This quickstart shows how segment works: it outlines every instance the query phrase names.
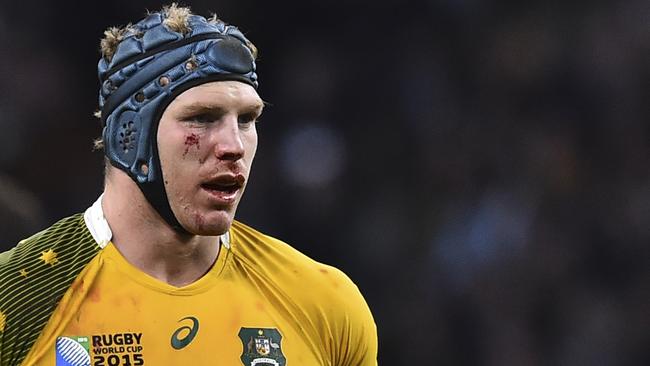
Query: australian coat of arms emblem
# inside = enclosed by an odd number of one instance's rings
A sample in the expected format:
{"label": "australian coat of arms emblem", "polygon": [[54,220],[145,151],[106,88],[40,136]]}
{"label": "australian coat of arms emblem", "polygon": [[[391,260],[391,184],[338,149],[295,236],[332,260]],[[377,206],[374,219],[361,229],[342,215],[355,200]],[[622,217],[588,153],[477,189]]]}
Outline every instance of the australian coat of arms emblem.
{"label": "australian coat of arms emblem", "polygon": [[278,330],[274,328],[240,328],[239,337],[243,344],[243,352],[241,356],[241,360],[245,366],[286,366],[286,359],[281,350],[281,342],[282,336]]}

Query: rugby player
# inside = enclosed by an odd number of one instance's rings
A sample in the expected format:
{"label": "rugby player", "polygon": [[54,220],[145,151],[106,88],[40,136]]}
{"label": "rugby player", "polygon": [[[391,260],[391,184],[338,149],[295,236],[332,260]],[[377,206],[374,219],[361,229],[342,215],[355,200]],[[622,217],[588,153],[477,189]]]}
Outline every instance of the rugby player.
{"label": "rugby player", "polygon": [[256,48],[237,28],[214,17],[208,19],[191,13],[190,9],[172,4],[132,25],[107,29],[101,43],[99,109],[103,137],[98,141],[106,159],[104,193],[86,211],[61,220],[0,255],[0,364],[4,366],[31,365],[108,365],[320,365],[353,366],[377,364],[377,330],[370,311],[356,285],[338,269],[315,261],[282,242],[235,220],[236,210],[247,184],[257,146],[256,123],[265,106],[257,91]]}

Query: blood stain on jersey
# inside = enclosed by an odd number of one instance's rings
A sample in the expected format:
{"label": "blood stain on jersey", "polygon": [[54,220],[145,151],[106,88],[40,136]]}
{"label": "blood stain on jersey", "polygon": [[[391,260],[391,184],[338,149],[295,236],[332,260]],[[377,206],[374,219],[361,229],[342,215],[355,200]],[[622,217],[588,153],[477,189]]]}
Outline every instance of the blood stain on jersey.
{"label": "blood stain on jersey", "polygon": [[92,288],[90,289],[87,296],[90,301],[95,302],[100,302],[101,300],[101,294],[100,290],[94,287],[90,287]]}
{"label": "blood stain on jersey", "polygon": [[240,358],[245,366],[261,365],[286,366],[286,359],[281,350],[281,344],[282,336],[276,328],[248,328],[242,327],[239,333],[239,337],[243,344],[243,352]]}

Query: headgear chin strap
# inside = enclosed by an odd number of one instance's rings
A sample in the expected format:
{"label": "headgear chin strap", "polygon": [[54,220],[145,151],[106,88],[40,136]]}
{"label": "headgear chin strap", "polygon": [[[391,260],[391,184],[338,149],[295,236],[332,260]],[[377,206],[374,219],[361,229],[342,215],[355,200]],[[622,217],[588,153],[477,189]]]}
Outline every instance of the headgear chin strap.
{"label": "headgear chin strap", "polygon": [[243,34],[235,27],[226,25],[222,22],[208,22],[204,17],[193,15],[188,16],[189,32],[185,35],[171,30],[163,23],[165,16],[160,13],[152,13],[128,30],[110,61],[102,57],[98,65],[98,73],[101,85],[99,98],[105,153],[112,165],[124,171],[135,181],[149,203],[171,227],[180,232],[187,233],[178,221],[170,206],[164,185],[157,144],[157,130],[161,115],[170,102],[183,91],[200,84],[220,80],[234,80],[244,82],[256,88],[258,84],[254,57]]}

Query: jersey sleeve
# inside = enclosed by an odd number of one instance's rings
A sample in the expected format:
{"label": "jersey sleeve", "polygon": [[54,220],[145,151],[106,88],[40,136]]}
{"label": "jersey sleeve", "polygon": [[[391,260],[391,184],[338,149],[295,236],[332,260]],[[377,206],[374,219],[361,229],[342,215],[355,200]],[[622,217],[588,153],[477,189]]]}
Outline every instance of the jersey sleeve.
{"label": "jersey sleeve", "polygon": [[370,308],[358,288],[349,277],[339,270],[328,266],[328,271],[332,272],[335,279],[336,295],[332,300],[330,311],[333,341],[332,356],[335,366],[377,366],[378,343],[377,330]]}
{"label": "jersey sleeve", "polygon": [[79,214],[58,221],[47,229],[23,240],[10,251],[0,254],[0,365],[5,366],[21,365],[64,295],[78,274],[96,254],[99,248],[85,226],[83,215]]}

